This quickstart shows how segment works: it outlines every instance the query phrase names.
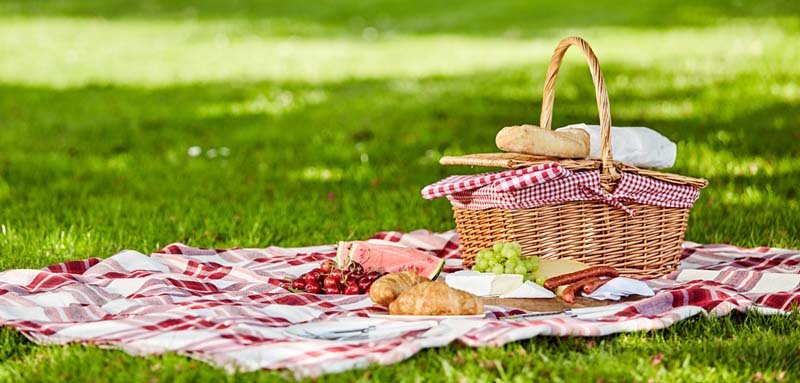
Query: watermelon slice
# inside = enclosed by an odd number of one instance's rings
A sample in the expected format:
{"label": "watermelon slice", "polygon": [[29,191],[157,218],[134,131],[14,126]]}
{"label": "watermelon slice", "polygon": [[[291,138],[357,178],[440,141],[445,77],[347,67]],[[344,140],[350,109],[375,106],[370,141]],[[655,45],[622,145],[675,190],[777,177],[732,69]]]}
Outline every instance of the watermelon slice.
{"label": "watermelon slice", "polygon": [[352,260],[362,265],[365,271],[375,271],[391,273],[405,271],[413,271],[420,275],[433,280],[438,276],[445,264],[445,260],[424,251],[396,246],[375,244],[362,241],[353,241],[351,242],[340,242],[337,251],[337,264],[342,267]]}

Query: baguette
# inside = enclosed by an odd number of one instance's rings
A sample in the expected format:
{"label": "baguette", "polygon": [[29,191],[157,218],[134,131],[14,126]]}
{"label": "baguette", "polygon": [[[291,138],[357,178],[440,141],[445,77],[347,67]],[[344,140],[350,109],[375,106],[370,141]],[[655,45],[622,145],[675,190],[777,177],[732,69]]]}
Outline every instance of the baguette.
{"label": "baguette", "polygon": [[565,129],[558,131],[547,130],[533,125],[523,125],[502,128],[496,135],[496,144],[499,149],[509,152],[560,158],[585,158],[589,156],[590,150],[590,139],[588,133],[581,129]]}

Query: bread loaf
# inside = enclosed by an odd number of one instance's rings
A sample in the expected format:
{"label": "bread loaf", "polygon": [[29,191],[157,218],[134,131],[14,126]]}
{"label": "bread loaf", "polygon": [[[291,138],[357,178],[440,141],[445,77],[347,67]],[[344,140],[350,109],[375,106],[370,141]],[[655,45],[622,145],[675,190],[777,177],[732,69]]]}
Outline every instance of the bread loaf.
{"label": "bread loaf", "polygon": [[504,127],[496,136],[496,144],[499,149],[507,152],[520,153],[559,158],[585,158],[589,156],[590,148],[589,134],[581,129],[566,129],[558,131],[548,130],[532,125]]}

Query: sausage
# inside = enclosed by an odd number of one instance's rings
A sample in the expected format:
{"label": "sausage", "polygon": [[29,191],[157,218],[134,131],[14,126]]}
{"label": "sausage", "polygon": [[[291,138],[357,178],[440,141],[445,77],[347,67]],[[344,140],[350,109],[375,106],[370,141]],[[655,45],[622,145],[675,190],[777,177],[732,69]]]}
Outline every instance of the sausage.
{"label": "sausage", "polygon": [[564,302],[569,303],[575,303],[575,294],[583,288],[589,284],[596,282],[600,278],[596,277],[589,277],[576,282],[569,285],[563,290],[561,298]]}
{"label": "sausage", "polygon": [[585,269],[552,277],[548,279],[544,282],[543,287],[552,290],[562,285],[569,284],[579,281],[579,280],[591,277],[600,277],[604,276],[611,277],[615,277],[619,276],[619,272],[611,266],[594,266]]}
{"label": "sausage", "polygon": [[599,288],[605,284],[613,278],[607,278],[605,279],[597,279],[599,280],[592,282],[594,283],[587,284],[583,286],[583,293],[586,294],[590,294],[594,292]]}

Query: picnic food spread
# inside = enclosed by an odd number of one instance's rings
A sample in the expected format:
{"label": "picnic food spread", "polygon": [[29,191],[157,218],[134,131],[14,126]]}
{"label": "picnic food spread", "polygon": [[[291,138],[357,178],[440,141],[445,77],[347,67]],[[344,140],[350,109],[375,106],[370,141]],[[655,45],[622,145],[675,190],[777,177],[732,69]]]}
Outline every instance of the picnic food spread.
{"label": "picnic food spread", "polygon": [[[479,252],[478,259],[472,271],[449,274],[445,282],[435,280],[445,261],[421,250],[357,241],[340,243],[337,252],[336,261],[326,260],[321,265],[290,282],[292,289],[297,292],[335,294],[368,294],[375,304],[387,307],[391,315],[469,315],[482,313],[483,305],[479,296],[505,296],[540,298],[550,298],[556,295],[568,303],[573,303],[577,293],[589,294],[600,286],[600,282],[620,275],[614,268],[603,266],[592,267],[573,260],[540,260],[536,257],[523,257],[520,244],[513,242],[500,242]],[[533,279],[552,292],[544,291],[532,284]],[[433,277],[418,275],[419,269]]]}
{"label": "picnic food spread", "polygon": [[[522,256],[520,244],[513,242],[500,242],[479,252],[478,259],[471,271],[462,271],[446,275],[446,282],[434,281],[442,266],[442,260],[424,251],[359,241],[339,243],[336,261],[325,260],[318,269],[313,269],[290,283],[297,292],[337,294],[367,294],[375,304],[389,308],[389,313],[393,315],[469,315],[482,313],[481,296],[506,296],[520,298],[552,298],[557,296],[567,303],[574,303],[576,294],[591,294],[611,278],[620,275],[615,269],[607,266],[589,266],[583,263],[568,259],[540,260],[536,257]],[[437,258],[440,262],[422,261],[422,265],[436,264],[435,269],[421,268],[434,274],[432,279],[418,274],[420,259]],[[545,288],[532,284],[532,279]]]}

